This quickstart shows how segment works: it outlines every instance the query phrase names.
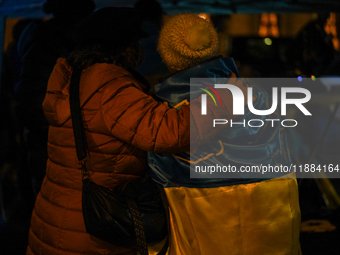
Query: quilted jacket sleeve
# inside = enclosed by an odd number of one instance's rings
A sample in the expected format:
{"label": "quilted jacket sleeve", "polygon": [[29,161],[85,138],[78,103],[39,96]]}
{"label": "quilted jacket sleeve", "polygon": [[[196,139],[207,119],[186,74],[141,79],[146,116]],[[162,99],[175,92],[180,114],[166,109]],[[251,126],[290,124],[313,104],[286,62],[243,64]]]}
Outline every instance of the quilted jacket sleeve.
{"label": "quilted jacket sleeve", "polygon": [[[190,139],[198,144],[202,143],[218,132],[221,128],[212,129],[213,118],[221,118],[230,119],[232,100],[231,94],[226,90],[221,91],[221,97],[224,102],[225,107],[214,107],[214,102],[208,100],[208,114],[202,119],[201,112],[200,99],[194,100],[191,104],[182,106],[180,110],[171,108],[155,100],[150,96],[146,94],[137,86],[132,83],[128,83],[119,86],[119,90],[114,84],[107,85],[101,101],[101,110],[105,124],[114,136],[119,139],[146,151],[160,153],[173,153],[186,151],[190,150]],[[192,124],[190,127],[190,118]],[[114,83],[120,82],[116,80]]]}

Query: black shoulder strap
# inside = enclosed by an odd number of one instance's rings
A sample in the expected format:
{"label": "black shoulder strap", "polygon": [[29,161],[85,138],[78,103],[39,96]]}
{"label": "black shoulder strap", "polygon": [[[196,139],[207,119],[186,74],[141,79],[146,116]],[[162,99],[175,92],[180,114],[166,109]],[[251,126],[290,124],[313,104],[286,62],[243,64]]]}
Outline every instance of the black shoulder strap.
{"label": "black shoulder strap", "polygon": [[71,114],[73,129],[75,140],[78,161],[81,161],[87,157],[87,149],[86,140],[83,122],[80,107],[79,90],[79,86],[80,78],[82,70],[76,67],[74,67],[71,79],[70,88],[70,106]]}
{"label": "black shoulder strap", "polygon": [[[79,88],[80,78],[82,70],[76,67],[74,67],[71,79],[70,86],[70,106],[72,122],[76,148],[78,161],[81,161],[87,158],[87,146],[85,132],[82,117],[80,106],[79,92]],[[168,235],[165,243],[161,250],[157,255],[165,255],[168,249],[169,244],[170,232],[170,221],[169,210],[165,193],[162,187],[160,190],[162,198],[164,208],[165,208],[168,230]],[[138,248],[141,255],[148,254],[148,251],[144,233],[144,238],[137,238]],[[135,228],[136,236],[138,237],[137,232],[143,230],[143,228],[139,229]],[[137,225],[134,218],[133,219],[135,224]],[[140,223],[142,224],[140,218]]]}

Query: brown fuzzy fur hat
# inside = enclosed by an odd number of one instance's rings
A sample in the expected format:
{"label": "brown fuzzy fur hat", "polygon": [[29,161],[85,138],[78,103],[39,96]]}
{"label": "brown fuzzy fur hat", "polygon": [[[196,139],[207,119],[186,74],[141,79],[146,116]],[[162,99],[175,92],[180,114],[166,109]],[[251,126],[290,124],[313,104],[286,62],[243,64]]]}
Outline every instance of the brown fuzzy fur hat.
{"label": "brown fuzzy fur hat", "polygon": [[179,14],[172,17],[164,26],[161,31],[158,44],[158,50],[164,63],[169,67],[174,70],[180,71],[197,65],[215,56],[218,51],[218,38],[217,33],[212,23],[200,17],[196,14],[187,13],[189,14]]}

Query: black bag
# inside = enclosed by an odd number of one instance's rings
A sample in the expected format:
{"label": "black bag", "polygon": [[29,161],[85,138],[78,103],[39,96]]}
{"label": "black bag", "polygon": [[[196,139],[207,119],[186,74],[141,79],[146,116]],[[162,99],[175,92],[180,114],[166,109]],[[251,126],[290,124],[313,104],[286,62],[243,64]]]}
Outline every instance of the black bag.
{"label": "black bag", "polygon": [[112,191],[91,181],[89,170],[91,170],[91,163],[87,151],[87,147],[79,100],[79,83],[81,71],[75,67],[71,78],[70,91],[70,104],[73,128],[75,139],[78,160],[81,165],[83,186],[82,193],[82,209],[86,229],[88,233],[98,238],[115,245],[126,247],[139,251],[141,255],[148,255],[147,244],[154,244],[159,242],[168,236],[164,245],[158,255],[165,255],[169,244],[169,230],[170,225],[168,204],[163,187],[157,184],[147,175],[143,178],[136,181],[132,181],[119,185]]}

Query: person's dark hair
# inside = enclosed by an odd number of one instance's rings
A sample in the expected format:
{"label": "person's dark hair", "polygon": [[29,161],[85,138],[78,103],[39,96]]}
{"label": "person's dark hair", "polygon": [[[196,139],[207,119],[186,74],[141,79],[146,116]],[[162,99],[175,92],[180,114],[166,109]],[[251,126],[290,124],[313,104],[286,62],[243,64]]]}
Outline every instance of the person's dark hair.
{"label": "person's dark hair", "polygon": [[76,20],[77,21],[82,19],[88,16],[94,11],[95,7],[95,3],[91,0],[48,0],[44,3],[43,7],[43,11],[47,14],[52,14],[55,18],[60,19]]}
{"label": "person's dark hair", "polygon": [[107,45],[101,44],[96,44],[91,46],[83,47],[79,47],[74,51],[71,54],[68,60],[71,64],[76,66],[81,69],[84,69],[97,63],[109,63],[117,65],[122,67],[125,69],[132,68],[136,68],[142,61],[144,56],[142,47],[141,47],[139,42],[134,42],[122,50],[112,49],[108,49]]}
{"label": "person's dark hair", "polygon": [[164,12],[161,5],[159,4],[157,0],[138,0],[135,4],[134,6],[136,10],[137,10],[141,13],[143,21],[150,21],[156,24],[160,27],[161,27],[162,23],[162,19]]}
{"label": "person's dark hair", "polygon": [[139,12],[132,8],[106,7],[95,12],[90,16],[81,22],[75,29],[73,33],[73,37],[74,41],[77,46],[76,50],[72,52],[68,62],[82,69],[86,68],[96,63],[110,63],[118,65],[126,69],[135,68],[140,64],[143,59],[143,50],[139,43],[140,39],[149,35],[141,29],[142,21]]}

